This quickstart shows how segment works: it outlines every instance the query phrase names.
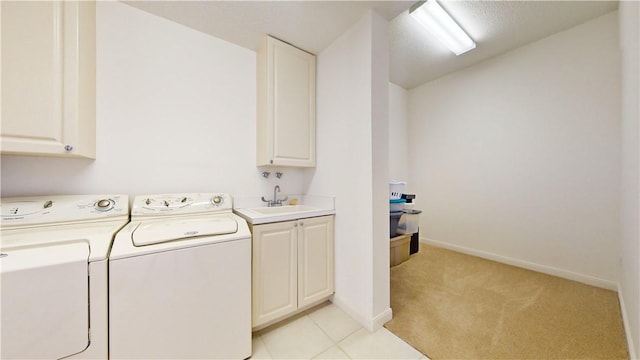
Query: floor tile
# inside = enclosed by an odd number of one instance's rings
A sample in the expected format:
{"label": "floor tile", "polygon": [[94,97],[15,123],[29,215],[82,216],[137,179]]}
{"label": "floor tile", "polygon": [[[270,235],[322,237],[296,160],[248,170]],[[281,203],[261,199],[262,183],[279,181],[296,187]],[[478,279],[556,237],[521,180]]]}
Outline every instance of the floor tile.
{"label": "floor tile", "polygon": [[327,305],[317,309],[307,315],[335,342],[339,342],[362,327],[358,322],[354,320],[337,306],[329,302]]}
{"label": "floor tile", "polygon": [[261,337],[271,357],[275,359],[310,359],[333,346],[334,342],[312,321],[310,317],[305,315],[291,322],[263,333]]}
{"label": "floor tile", "polygon": [[249,359],[272,359],[260,335],[256,335],[254,334],[252,338],[252,355]]}
{"label": "floor tile", "polygon": [[340,348],[352,359],[420,359],[423,355],[412,347],[390,332],[386,328],[381,328],[372,333],[366,329],[362,328],[339,343]]}
{"label": "floor tile", "polygon": [[350,359],[337,345],[330,348],[314,358],[318,360],[323,359]]}
{"label": "floor tile", "polygon": [[253,355],[251,359],[376,359],[398,359],[429,360],[429,359],[383,327],[374,333],[369,332],[335,305],[327,303],[290,318],[282,322],[255,333],[253,337]]}

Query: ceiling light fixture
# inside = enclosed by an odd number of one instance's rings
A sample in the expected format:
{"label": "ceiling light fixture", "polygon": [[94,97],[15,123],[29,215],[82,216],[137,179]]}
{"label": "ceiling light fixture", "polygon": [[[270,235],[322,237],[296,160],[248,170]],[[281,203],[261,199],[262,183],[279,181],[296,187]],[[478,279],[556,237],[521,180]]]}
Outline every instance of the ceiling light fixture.
{"label": "ceiling light fixture", "polygon": [[460,55],[475,48],[476,44],[439,4],[436,0],[430,0],[426,1],[421,1],[413,5],[410,9],[409,14],[417,20],[433,35],[446,45],[455,55]]}

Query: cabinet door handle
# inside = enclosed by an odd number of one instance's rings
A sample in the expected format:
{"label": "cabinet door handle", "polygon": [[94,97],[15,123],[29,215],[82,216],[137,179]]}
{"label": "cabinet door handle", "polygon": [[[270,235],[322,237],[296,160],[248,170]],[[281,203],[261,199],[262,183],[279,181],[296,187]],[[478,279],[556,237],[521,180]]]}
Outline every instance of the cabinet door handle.
{"label": "cabinet door handle", "polygon": [[71,145],[65,145],[64,149],[66,150],[64,151],[71,152],[73,150],[73,146]]}
{"label": "cabinet door handle", "polygon": [[304,222],[301,221],[300,224],[300,226],[304,226]]}
{"label": "cabinet door handle", "polygon": [[298,225],[297,221],[294,225],[294,227],[297,227]]}

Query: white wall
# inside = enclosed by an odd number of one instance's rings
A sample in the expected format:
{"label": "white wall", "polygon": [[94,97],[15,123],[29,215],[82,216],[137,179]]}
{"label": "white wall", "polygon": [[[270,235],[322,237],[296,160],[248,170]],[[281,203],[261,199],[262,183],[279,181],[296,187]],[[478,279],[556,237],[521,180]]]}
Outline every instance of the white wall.
{"label": "white wall", "polygon": [[389,135],[389,51],[388,22],[376,13],[371,12],[371,48],[371,101],[372,114],[371,118],[372,140],[372,190],[373,206],[371,214],[373,222],[373,258],[372,264],[373,306],[371,315],[373,320],[373,328],[381,327],[385,323],[391,320],[392,314],[390,306],[390,271],[389,260],[390,245],[388,232],[389,228]]}
{"label": "white wall", "polygon": [[[388,78],[384,69],[386,41],[386,22],[375,13],[369,12],[320,54],[317,60],[317,166],[308,176],[307,193],[332,194],[336,196],[336,262],[336,292],[333,301],[370,329],[378,326],[390,319],[389,296],[388,231],[387,178],[387,97]],[[379,207],[382,201],[385,206],[384,210]],[[383,59],[373,60],[374,55]],[[384,257],[384,264],[378,263]]]}
{"label": "white wall", "polygon": [[401,87],[389,82],[389,180],[400,180],[407,181],[409,174],[408,128],[408,91]]}
{"label": "white wall", "polygon": [[[144,12],[119,2],[97,2],[97,160],[90,160],[11,156],[2,156],[2,196],[55,194],[120,193],[132,195],[172,192],[227,192],[233,195],[270,195],[276,178],[263,179],[255,165],[256,121],[256,53]],[[284,193],[302,193],[303,171],[286,169],[280,183]]]}
{"label": "white wall", "polygon": [[420,199],[421,219],[421,236],[455,249],[614,289],[618,279],[619,230],[620,116],[620,83],[617,17],[615,12],[410,90],[410,181]]}
{"label": "white wall", "polygon": [[622,53],[622,155],[621,210],[621,259],[620,294],[622,309],[625,320],[631,358],[638,358],[640,349],[640,199],[640,178],[639,174],[640,152],[640,61],[639,57],[640,51],[640,3],[633,1],[621,1],[619,6],[620,26],[620,41]]}

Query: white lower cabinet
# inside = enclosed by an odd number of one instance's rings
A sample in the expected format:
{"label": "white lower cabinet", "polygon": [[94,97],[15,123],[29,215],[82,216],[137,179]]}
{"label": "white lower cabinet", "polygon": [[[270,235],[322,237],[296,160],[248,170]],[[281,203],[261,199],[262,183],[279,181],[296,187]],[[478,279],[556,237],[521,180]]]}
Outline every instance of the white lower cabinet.
{"label": "white lower cabinet", "polygon": [[333,215],[258,225],[252,227],[253,240],[252,277],[252,324],[254,328],[282,319],[297,312],[297,310],[319,302],[329,297],[334,291],[334,220]]}

